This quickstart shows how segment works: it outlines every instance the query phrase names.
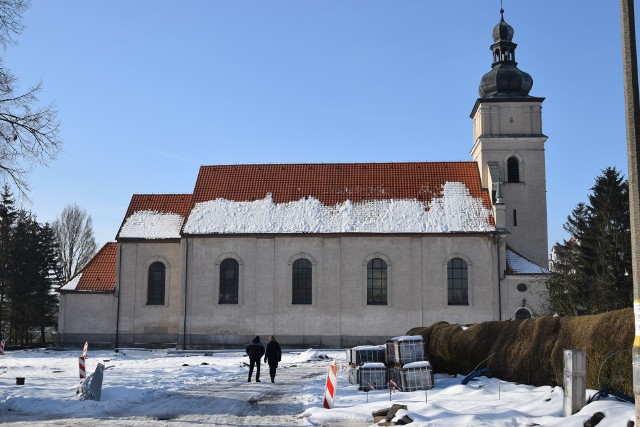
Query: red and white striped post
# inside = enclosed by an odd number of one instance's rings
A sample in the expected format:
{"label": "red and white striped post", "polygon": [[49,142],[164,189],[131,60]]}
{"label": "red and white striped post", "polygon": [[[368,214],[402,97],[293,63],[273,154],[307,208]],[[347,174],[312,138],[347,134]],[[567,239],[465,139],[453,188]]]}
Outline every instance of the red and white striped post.
{"label": "red and white striped post", "polygon": [[79,358],[79,378],[82,379],[86,378],[85,361],[85,357],[81,356]]}
{"label": "red and white striped post", "polygon": [[79,375],[80,379],[82,379],[86,378],[86,376],[85,361],[88,348],[88,342],[85,342],[85,343],[83,347],[82,354],[79,358]]}
{"label": "red and white striped post", "polygon": [[0,355],[4,355],[5,344],[5,340],[3,339],[1,340],[0,341]]}
{"label": "red and white striped post", "polygon": [[335,393],[337,384],[337,379],[338,367],[336,366],[335,361],[329,365],[328,370],[325,390],[324,401],[324,408],[330,409],[333,408],[334,402]]}

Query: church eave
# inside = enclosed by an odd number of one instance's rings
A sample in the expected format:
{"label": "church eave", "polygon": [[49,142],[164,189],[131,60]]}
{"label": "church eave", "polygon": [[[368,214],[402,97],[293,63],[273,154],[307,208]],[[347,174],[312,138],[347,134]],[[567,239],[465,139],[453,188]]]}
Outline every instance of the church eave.
{"label": "church eave", "polygon": [[189,234],[183,233],[182,238],[239,238],[280,238],[293,237],[300,238],[319,237],[326,238],[349,237],[458,237],[481,236],[495,235],[496,229],[484,231],[457,231],[437,233],[435,232],[378,232],[380,233],[368,232],[334,233],[319,233],[309,232],[287,233],[229,233]]}
{"label": "church eave", "polygon": [[115,240],[119,243],[149,243],[153,242],[174,243],[179,243],[181,240],[181,238],[146,238],[120,237]]}

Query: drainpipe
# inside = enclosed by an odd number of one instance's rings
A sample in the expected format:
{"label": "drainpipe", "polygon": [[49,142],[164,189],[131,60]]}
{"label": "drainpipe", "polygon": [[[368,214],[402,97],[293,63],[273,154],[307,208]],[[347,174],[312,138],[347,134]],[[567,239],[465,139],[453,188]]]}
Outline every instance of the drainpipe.
{"label": "drainpipe", "polygon": [[115,344],[114,348],[119,348],[119,328],[120,306],[120,296],[121,274],[121,247],[119,244],[117,247],[118,258],[117,265],[117,275],[116,292],[117,304],[116,323],[115,340]]}
{"label": "drainpipe", "polygon": [[188,291],[187,293],[188,287],[188,281],[189,249],[188,238],[185,238],[186,249],[185,260],[185,280],[184,303],[184,307],[183,330],[183,344],[182,349],[186,351],[186,341],[187,319],[187,308],[188,304],[187,299]]}
{"label": "drainpipe", "polygon": [[502,321],[502,309],[501,286],[502,277],[501,273],[500,246],[500,232],[497,232],[495,242],[496,240],[497,263],[498,285],[498,296],[499,314],[499,318],[498,320]]}
{"label": "drainpipe", "polygon": [[496,231],[494,233],[496,245],[497,256],[498,290],[499,318],[498,320],[502,320],[502,307],[501,286],[502,276],[501,271],[500,248],[500,241],[501,235],[507,234],[505,229],[506,223],[505,213],[506,207],[503,196],[502,189],[502,181],[499,179],[497,183],[496,198],[493,208],[494,219]]}

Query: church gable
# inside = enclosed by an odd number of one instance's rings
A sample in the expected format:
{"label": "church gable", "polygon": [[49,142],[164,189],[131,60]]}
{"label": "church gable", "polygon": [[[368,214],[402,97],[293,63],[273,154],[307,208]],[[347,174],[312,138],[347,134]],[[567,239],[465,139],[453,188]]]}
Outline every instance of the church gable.
{"label": "church gable", "polygon": [[495,230],[488,193],[481,188],[477,165],[473,162],[417,162],[411,163],[305,164],[239,165],[202,166],[194,190],[194,206],[182,230],[186,234],[291,233],[370,233],[409,232],[432,233],[465,232],[485,232]]}

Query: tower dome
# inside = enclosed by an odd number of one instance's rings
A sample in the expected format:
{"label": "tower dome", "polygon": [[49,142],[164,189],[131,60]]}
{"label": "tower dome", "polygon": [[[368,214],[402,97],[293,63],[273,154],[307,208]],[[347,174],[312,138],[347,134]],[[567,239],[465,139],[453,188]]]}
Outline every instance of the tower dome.
{"label": "tower dome", "polygon": [[482,77],[479,88],[479,93],[481,98],[499,97],[519,97],[528,96],[529,92],[533,85],[533,80],[529,74],[517,68],[517,63],[515,60],[515,50],[518,45],[512,42],[514,32],[513,28],[504,19],[504,10],[500,9],[501,17],[500,21],[494,28],[492,33],[494,42],[490,48],[493,54],[493,58],[492,69]]}

